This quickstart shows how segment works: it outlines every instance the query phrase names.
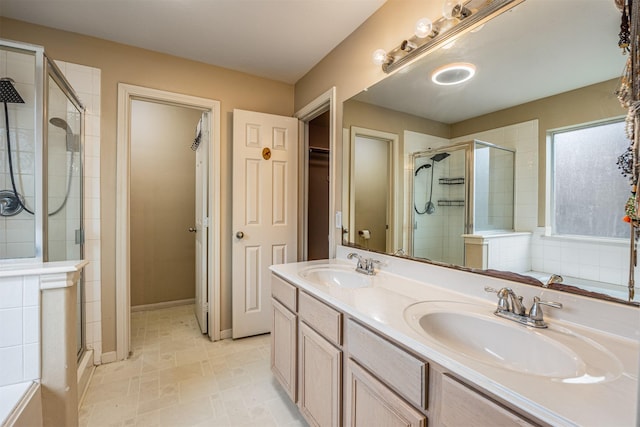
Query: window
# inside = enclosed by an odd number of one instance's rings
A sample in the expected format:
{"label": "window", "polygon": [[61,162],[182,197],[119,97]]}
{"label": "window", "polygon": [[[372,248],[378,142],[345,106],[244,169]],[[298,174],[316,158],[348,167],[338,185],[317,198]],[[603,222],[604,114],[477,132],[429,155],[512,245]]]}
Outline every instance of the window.
{"label": "window", "polygon": [[616,164],[617,158],[626,151],[629,143],[625,133],[625,123],[623,119],[610,121],[551,132],[552,176],[552,198],[553,234],[587,236],[605,238],[625,238],[629,236],[629,225],[622,221],[625,203],[630,195],[629,181],[621,173]]}

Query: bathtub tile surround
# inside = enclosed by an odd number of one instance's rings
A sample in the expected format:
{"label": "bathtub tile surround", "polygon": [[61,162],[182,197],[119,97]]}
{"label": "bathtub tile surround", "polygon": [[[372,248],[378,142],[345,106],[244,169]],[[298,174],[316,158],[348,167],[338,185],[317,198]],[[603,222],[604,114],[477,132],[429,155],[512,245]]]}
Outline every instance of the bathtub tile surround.
{"label": "bathtub tile surround", "polygon": [[134,312],[131,317],[133,355],[128,360],[97,366],[80,410],[80,426],[145,425],[217,426],[259,425],[264,426],[305,426],[294,404],[290,403],[271,376],[269,359],[270,347],[269,334],[237,340],[210,341],[199,332],[192,305],[187,305],[155,310]]}
{"label": "bathtub tile surround", "polygon": [[0,277],[0,360],[2,360],[2,369],[0,369],[0,387],[11,384],[40,379],[40,356],[39,352],[40,334],[40,290],[38,276],[18,276],[16,277]]}
{"label": "bathtub tile surround", "polygon": [[100,225],[100,137],[101,99],[101,69],[60,61],[54,61],[76,92],[86,108],[85,115],[84,174],[83,178],[84,192],[84,221],[85,235],[84,258],[90,262],[84,272],[85,300],[85,342],[87,350],[93,350],[93,363],[97,365],[102,362],[101,286]]}
{"label": "bathtub tile surround", "polygon": [[[73,425],[77,423],[76,330],[76,285],[79,281],[81,271],[88,261],[63,261],[31,264],[23,263],[8,264],[0,266],[0,358],[2,365],[0,372],[0,387],[9,387],[16,384],[38,381],[42,384],[43,417],[46,425]],[[22,395],[15,395],[16,403],[21,400]]]}
{"label": "bathtub tile surround", "polygon": [[[534,230],[532,238],[532,271],[537,272],[554,273],[579,279],[585,279],[591,282],[591,286],[608,286],[611,291],[620,293],[619,298],[627,299],[627,288],[629,269],[629,243],[603,239],[587,239],[555,237],[546,235],[544,227],[539,227]],[[635,268],[635,281],[637,287],[640,282],[640,270]]]}

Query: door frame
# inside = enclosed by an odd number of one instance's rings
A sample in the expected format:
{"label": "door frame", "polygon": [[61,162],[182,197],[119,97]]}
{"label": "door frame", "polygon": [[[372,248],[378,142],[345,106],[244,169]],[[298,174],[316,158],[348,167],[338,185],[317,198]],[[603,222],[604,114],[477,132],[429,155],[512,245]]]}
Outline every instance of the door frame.
{"label": "door frame", "polygon": [[300,109],[293,116],[299,120],[299,136],[301,149],[299,153],[299,182],[303,183],[299,188],[298,208],[300,213],[298,227],[298,261],[307,261],[307,254],[308,209],[308,198],[309,150],[309,122],[329,110],[329,145],[330,149],[329,158],[329,174],[330,178],[329,195],[329,215],[327,219],[329,223],[329,234],[328,238],[329,258],[335,258],[336,246],[336,235],[333,218],[336,213],[335,209],[336,205],[335,198],[337,182],[336,167],[337,156],[336,141],[336,134],[337,130],[336,121],[337,112],[336,107],[336,87],[334,86]]}
{"label": "door frame", "polygon": [[138,100],[175,105],[185,107],[210,111],[209,165],[209,212],[208,245],[209,259],[208,278],[209,310],[208,323],[209,335],[213,341],[219,340],[221,335],[220,302],[220,187],[220,101],[121,83],[118,83],[117,127],[116,190],[116,292],[115,296],[116,308],[116,360],[124,360],[129,356],[130,348],[130,181],[130,157],[131,101]]}

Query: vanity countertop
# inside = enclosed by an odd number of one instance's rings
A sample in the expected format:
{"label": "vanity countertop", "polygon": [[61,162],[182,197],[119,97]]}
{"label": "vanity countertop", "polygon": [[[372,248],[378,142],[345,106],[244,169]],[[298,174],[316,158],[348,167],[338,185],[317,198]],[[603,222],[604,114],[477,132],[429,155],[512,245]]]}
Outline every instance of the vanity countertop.
{"label": "vanity countertop", "polygon": [[[434,345],[409,326],[404,319],[404,308],[417,302],[443,300],[486,305],[488,313],[495,309],[495,295],[483,296],[483,286],[478,290],[480,283],[498,288],[511,283],[500,279],[478,277],[470,273],[455,272],[450,269],[431,265],[412,267],[406,261],[363,252],[383,261],[382,273],[370,277],[371,286],[356,288],[329,286],[307,280],[299,274],[312,266],[331,264],[354,266],[353,262],[337,259],[277,265],[270,268],[275,274],[293,283],[306,292],[315,296],[448,370],[472,384],[482,388],[537,418],[552,425],[581,426],[635,426],[638,385],[639,346],[637,338],[638,309],[574,296],[565,296],[546,290],[544,297],[555,296],[559,299],[565,298],[564,319],[559,315],[549,315],[546,319],[551,328],[565,327],[605,348],[619,360],[622,373],[611,380],[599,382],[587,377],[582,381],[567,382],[540,376],[526,374],[485,364],[442,346]],[[584,314],[573,308],[579,303],[588,306],[602,304],[595,321],[604,311],[609,320],[601,329],[575,320]],[[407,270],[408,274],[398,274],[384,265],[394,264]],[[534,292],[514,283],[512,287],[520,293],[521,288],[525,294],[525,303],[531,299],[525,292]],[[472,292],[460,292],[461,287],[474,289]],[[416,280],[412,275],[430,279]],[[616,326],[619,322],[621,333],[617,333]],[[446,288],[435,283],[448,283]],[[634,325],[621,325],[635,321]]]}

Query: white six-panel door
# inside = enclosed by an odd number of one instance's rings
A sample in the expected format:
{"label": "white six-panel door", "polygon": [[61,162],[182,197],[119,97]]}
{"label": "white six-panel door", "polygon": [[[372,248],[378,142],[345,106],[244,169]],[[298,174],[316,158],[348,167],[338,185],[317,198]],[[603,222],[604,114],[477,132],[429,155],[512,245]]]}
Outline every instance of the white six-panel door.
{"label": "white six-panel door", "polygon": [[269,332],[271,323],[270,284],[269,265],[297,261],[297,171],[298,119],[241,110],[233,110],[233,159],[232,280],[232,337],[237,338]]}

